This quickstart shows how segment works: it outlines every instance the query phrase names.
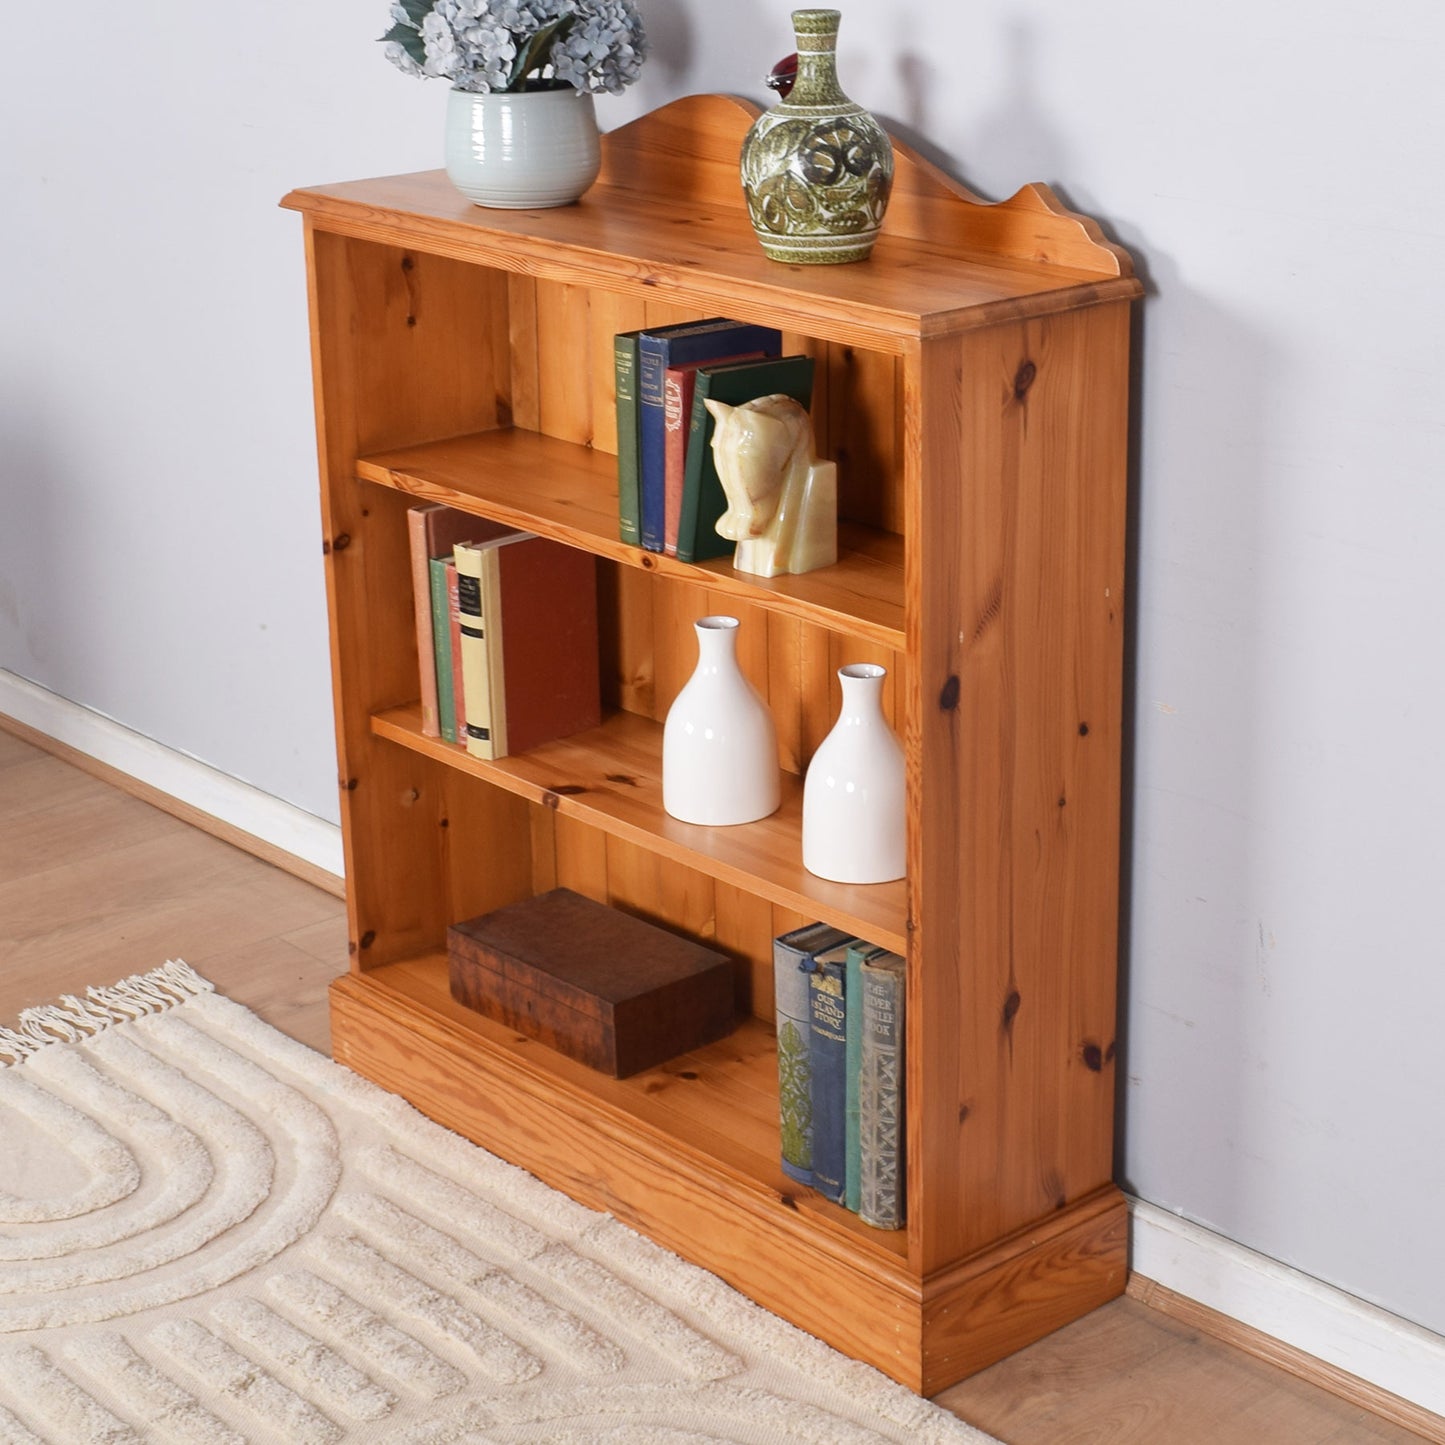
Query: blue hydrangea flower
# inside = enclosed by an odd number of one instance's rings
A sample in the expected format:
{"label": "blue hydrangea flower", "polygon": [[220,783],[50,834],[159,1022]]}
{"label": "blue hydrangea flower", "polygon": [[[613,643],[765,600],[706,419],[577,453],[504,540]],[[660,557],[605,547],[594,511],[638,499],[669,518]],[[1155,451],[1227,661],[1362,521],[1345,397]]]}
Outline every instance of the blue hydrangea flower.
{"label": "blue hydrangea flower", "polygon": [[[456,88],[476,92],[518,90],[536,82],[569,85],[581,90],[619,92],[639,78],[648,43],[634,0],[435,0],[418,25],[413,17],[418,7],[392,3],[389,8],[394,28],[384,37],[386,58],[407,74],[449,78]],[[556,36],[538,34],[566,16],[572,19]],[[519,57],[525,55],[526,74],[519,74]],[[527,53],[532,44],[540,53]]]}

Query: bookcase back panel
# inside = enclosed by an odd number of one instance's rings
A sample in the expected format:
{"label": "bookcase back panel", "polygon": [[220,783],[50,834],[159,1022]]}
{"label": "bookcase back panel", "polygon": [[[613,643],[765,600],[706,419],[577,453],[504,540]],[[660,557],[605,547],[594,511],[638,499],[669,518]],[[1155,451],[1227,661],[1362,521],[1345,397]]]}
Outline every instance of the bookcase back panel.
{"label": "bookcase back panel", "polygon": [[835,721],[842,699],[837,669],[852,663],[877,663],[887,668],[883,707],[891,725],[900,730],[905,660],[904,654],[683,581],[604,561],[599,564],[599,602],[604,703],[661,722],[697,663],[696,619],[717,613],[739,617],[738,656],[742,671],[768,703],[777,730],[781,766],[800,775]]}
{"label": "bookcase back panel", "polygon": [[[509,279],[512,419],[516,425],[612,454],[617,453],[613,343],[616,333],[701,319],[697,310],[620,293],[515,275]],[[818,455],[839,462],[839,516],[887,531],[902,532],[901,358],[791,332],[783,332],[783,353],[812,355],[816,362],[812,411]]]}

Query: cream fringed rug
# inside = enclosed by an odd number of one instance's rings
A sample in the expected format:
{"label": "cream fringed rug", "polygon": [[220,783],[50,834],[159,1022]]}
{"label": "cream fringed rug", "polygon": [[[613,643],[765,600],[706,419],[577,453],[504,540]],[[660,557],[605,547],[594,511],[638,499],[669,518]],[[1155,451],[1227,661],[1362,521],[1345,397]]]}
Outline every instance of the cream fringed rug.
{"label": "cream fringed rug", "polygon": [[267,1026],[180,963],[22,1016],[19,1030],[0,1030],[0,1444],[160,1441],[190,1445],[453,1442],[673,1445],[695,1442],[907,1442],[913,1445],[990,1439],[755,1306],[711,1276],[428,1121],[403,1102]]}

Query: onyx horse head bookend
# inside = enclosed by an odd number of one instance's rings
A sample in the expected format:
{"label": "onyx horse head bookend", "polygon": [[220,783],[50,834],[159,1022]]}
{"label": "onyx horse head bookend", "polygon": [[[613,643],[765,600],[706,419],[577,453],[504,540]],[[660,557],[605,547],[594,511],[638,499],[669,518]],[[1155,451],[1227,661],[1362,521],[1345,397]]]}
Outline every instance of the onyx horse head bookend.
{"label": "onyx horse head bookend", "polygon": [[720,536],[736,541],[734,568],[763,577],[802,573],[833,564],[837,559],[837,464],[815,459],[811,419],[806,409],[791,397],[774,393],[734,407],[708,398],[705,404],[717,423],[712,442],[715,464],[729,506],[715,526]]}

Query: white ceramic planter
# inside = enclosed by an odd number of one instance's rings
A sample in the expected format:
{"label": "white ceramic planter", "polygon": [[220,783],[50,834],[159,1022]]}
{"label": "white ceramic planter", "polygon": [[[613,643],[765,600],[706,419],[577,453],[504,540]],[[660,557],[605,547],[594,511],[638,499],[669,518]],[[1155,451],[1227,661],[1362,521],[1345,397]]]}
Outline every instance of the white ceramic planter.
{"label": "white ceramic planter", "polygon": [[461,193],[476,204],[492,208],[529,209],[562,206],[578,199],[596,179],[600,169],[600,143],[592,94],[569,87],[553,91],[478,94],[454,89],[449,94],[445,142],[445,165],[449,178]]}
{"label": "white ceramic planter", "polygon": [[861,884],[884,882],[903,877],[906,871],[906,785],[904,752],[882,713],[881,698],[886,669],[876,664],[856,664],[839,669],[843,701],[837,723],[814,754],[805,779],[803,811],[803,864],[811,873],[832,881]]}
{"label": "white ceramic planter", "polygon": [[663,801],[666,811],[680,821],[719,826],[750,822],[770,815],[780,804],[780,777],[775,726],[765,703],[743,674],[736,659],[737,618],[711,615],[694,623],[700,653],[696,669],[673,703],[663,729]]}

